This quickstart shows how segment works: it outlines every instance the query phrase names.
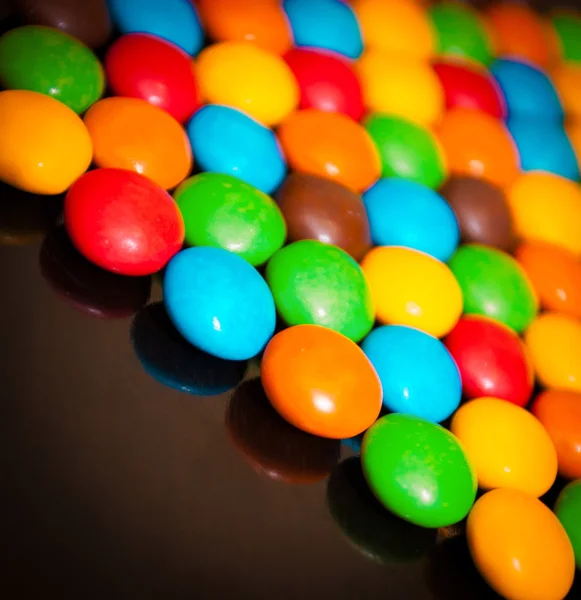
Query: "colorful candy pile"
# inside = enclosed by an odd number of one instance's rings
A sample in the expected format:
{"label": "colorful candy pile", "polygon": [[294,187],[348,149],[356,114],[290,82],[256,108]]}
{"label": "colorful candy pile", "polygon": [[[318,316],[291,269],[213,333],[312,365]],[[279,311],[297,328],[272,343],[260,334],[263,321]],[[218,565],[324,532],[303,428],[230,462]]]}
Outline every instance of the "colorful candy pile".
{"label": "colorful candy pile", "polygon": [[[174,326],[193,347],[218,359],[240,362],[261,354],[261,381],[269,402],[284,419],[303,432],[334,440],[363,436],[361,462],[367,483],[380,502],[396,516],[426,528],[444,528],[467,518],[467,537],[474,562],[490,585],[506,598],[560,600],[567,595],[581,554],[581,15],[564,11],[541,17],[522,4],[498,3],[480,15],[466,5],[447,1],[428,6],[416,0],[117,0],[85,2],[16,1],[27,24],[6,32],[0,43],[0,180],[25,191],[49,195],[66,193],[64,218],[69,237],[83,256],[102,269],[124,276],[148,275],[164,269],[164,306]],[[552,487],[558,474],[570,480],[553,513],[538,499]],[[95,54],[111,36],[112,22],[121,33],[100,56]]]}

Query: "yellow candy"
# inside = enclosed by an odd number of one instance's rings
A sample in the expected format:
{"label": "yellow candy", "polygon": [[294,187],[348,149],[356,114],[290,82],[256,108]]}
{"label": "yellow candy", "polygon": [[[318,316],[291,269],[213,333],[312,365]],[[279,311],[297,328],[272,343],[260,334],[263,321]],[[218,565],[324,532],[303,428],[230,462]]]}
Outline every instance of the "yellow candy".
{"label": "yellow candy", "polygon": [[571,118],[581,119],[581,95],[578,93],[581,88],[581,65],[572,62],[570,63],[560,63],[555,69],[552,74],[553,83],[560,97],[566,115]]}
{"label": "yellow candy", "polygon": [[26,191],[41,194],[58,194],[67,190],[74,181],[88,169],[92,158],[92,145],[90,136],[80,117],[66,105],[46,95],[31,91],[12,90],[0,92],[0,179],[8,184]]}
{"label": "yellow candy", "polygon": [[557,475],[558,464],[556,451],[550,436],[538,419],[525,409],[505,400],[488,397],[473,400],[463,405],[456,411],[451,424],[451,430],[463,444],[466,453],[476,471],[479,487],[484,489],[505,488],[515,489],[539,497],[551,487]]}
{"label": "yellow candy", "polygon": [[461,315],[463,303],[462,293],[459,285],[448,266],[423,252],[401,247],[376,247],[369,252],[362,262],[361,266],[368,281],[375,306],[377,318],[383,323],[405,325],[414,327],[437,337],[445,336],[454,326]]}
{"label": "yellow candy", "polygon": [[558,313],[547,313],[538,317],[527,330],[525,334],[525,340],[537,377],[541,384],[552,389],[567,390],[581,392],[581,322],[573,317]]}
{"label": "yellow candy", "polygon": [[202,96],[206,102],[225,105],[241,110],[267,126],[276,125],[296,109],[299,99],[299,89],[293,73],[281,57],[248,42],[229,41],[211,45],[201,52],[197,60],[196,71]]}

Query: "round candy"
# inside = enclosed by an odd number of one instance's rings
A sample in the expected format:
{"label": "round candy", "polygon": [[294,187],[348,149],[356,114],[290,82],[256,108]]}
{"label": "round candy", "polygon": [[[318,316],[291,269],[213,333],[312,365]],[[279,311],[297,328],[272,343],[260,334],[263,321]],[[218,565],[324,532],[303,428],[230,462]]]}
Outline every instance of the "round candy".
{"label": "round candy", "polygon": [[433,68],[440,81],[444,92],[445,103],[447,109],[458,107],[479,110],[499,119],[506,119],[506,104],[500,88],[492,76],[478,64],[462,63],[452,59],[442,60],[433,63]]}
{"label": "round candy", "polygon": [[557,500],[555,507],[555,513],[561,524],[565,530],[573,548],[577,567],[581,569],[581,521],[578,516],[581,512],[581,479],[568,484],[561,492]]}
{"label": "round candy", "polygon": [[563,600],[574,582],[575,566],[572,547],[565,530],[551,510],[540,501],[528,494],[513,489],[497,489],[487,493],[476,502],[467,520],[467,534],[471,555],[479,571],[493,589],[504,597],[514,600]]}
{"label": "round candy", "polygon": [[521,175],[510,189],[507,196],[512,213],[517,233],[520,237],[528,241],[539,241],[553,244],[572,252],[577,258],[581,258],[581,190],[578,184],[554,174],[538,172],[532,172]]}
{"label": "round candy", "polygon": [[267,195],[233,176],[216,173],[201,173],[183,182],[174,193],[174,198],[183,216],[186,231],[185,239],[188,244],[195,246],[209,246],[222,248],[239,255],[254,266],[264,263],[284,244],[286,232],[285,221],[276,203]]}
{"label": "round candy", "polygon": [[354,342],[332,330],[314,325],[301,325],[284,330],[275,336],[267,346],[261,362],[261,376],[266,394],[276,411],[287,421],[299,429],[318,436],[336,439],[351,437],[367,429],[378,417],[381,405],[381,383],[373,367],[363,352]]}
{"label": "round candy", "polygon": [[449,431],[424,419],[404,414],[391,414],[381,418],[366,432],[363,443],[361,459],[366,480],[372,491],[381,503],[398,516],[419,526],[431,528],[444,527],[461,521],[468,513],[474,502],[476,494],[476,475],[460,443]]}
{"label": "round candy", "polygon": [[577,158],[578,164],[581,164],[581,119],[570,120],[565,123],[565,128],[566,132],[575,152]]}
{"label": "round candy", "polygon": [[180,333],[193,345],[210,354],[228,360],[246,360],[260,353],[274,333],[276,315],[272,295],[261,275],[243,258],[220,248],[198,247],[184,250],[175,255],[166,267],[163,286],[165,307],[171,320]]}
{"label": "round candy", "polygon": [[570,11],[560,11],[551,16],[551,22],[560,56],[563,60],[581,62],[581,17],[578,12]]}
{"label": "round candy", "polygon": [[551,438],[538,419],[523,408],[497,398],[483,397],[464,404],[457,410],[452,419],[451,430],[463,444],[466,454],[474,466],[478,479],[479,487],[484,489],[505,488],[515,489],[539,497],[549,490],[557,475],[557,454]]}
{"label": "round candy", "polygon": [[570,252],[557,246],[541,242],[524,242],[516,249],[515,256],[529,278],[539,297],[541,306],[547,310],[557,311],[581,319],[581,262]]}
{"label": "round candy", "polygon": [[506,101],[509,116],[544,121],[560,121],[563,117],[563,110],[557,93],[549,77],[539,68],[531,64],[517,60],[505,59],[499,59],[492,64],[491,72],[501,88]]}
{"label": "round candy", "polygon": [[531,283],[522,268],[510,255],[497,249],[475,244],[468,244],[460,247],[450,261],[449,266],[460,286],[464,297],[464,313],[487,316],[507,325],[518,333],[527,328],[536,316],[538,308],[538,300]]}
{"label": "round candy", "polygon": [[568,117],[577,120],[581,119],[581,99],[577,91],[581,88],[581,64],[570,62],[564,62],[557,65],[551,74],[552,80],[561,101],[564,111]]}
{"label": "round candy", "polygon": [[191,55],[197,54],[203,46],[204,34],[194,4],[186,0],[164,0],[163,4],[156,0],[108,0],[109,9],[114,22],[121,33],[148,33],[159,37],[175,44]]}
{"label": "round candy", "polygon": [[345,252],[339,248],[311,240],[304,240],[293,243],[278,251],[267,264],[266,279],[272,291],[279,314],[289,325],[314,324],[330,328],[357,342],[363,338],[371,329],[374,321],[374,311],[368,284],[357,262]]}
{"label": "round candy", "polygon": [[437,337],[445,336],[454,326],[462,313],[462,292],[450,270],[445,264],[422,252],[406,248],[396,247],[376,247],[369,252],[362,262],[361,266],[369,284],[378,320],[383,323],[411,326]]}
{"label": "round candy", "polygon": [[438,78],[429,63],[399,56],[384,51],[371,48],[366,51],[356,65],[362,85],[366,105],[371,111],[399,116],[426,126],[436,123],[441,117],[444,111],[444,94]]}
{"label": "round candy", "polygon": [[286,173],[286,163],[280,147],[273,132],[242,112],[225,106],[207,105],[198,111],[187,126],[187,131],[198,166],[203,170],[232,175],[268,194],[272,193],[281,183]]}
{"label": "round candy", "polygon": [[378,246],[400,246],[422,251],[444,262],[448,261],[456,249],[459,239],[459,230],[456,218],[451,208],[441,196],[431,189],[415,182],[397,179],[381,179],[364,194],[363,198],[369,219],[373,243]]}
{"label": "round candy", "polygon": [[438,188],[446,178],[447,168],[445,157],[441,145],[431,130],[421,125],[400,117],[376,113],[366,119],[364,125],[376,146],[379,152],[382,165],[382,177],[396,177],[413,181],[434,188]]}
{"label": "round candy", "polygon": [[140,98],[166,111],[181,123],[187,121],[199,106],[200,102],[199,94],[190,56],[176,46],[156,36],[136,33],[122,36],[111,45],[105,57],[105,68],[109,87],[114,95]]}
{"label": "round candy", "polygon": [[84,122],[92,138],[94,153],[94,162],[97,166],[131,170],[146,176],[165,189],[173,188],[187,177],[192,167],[192,154],[188,137],[178,122],[168,113],[144,100],[133,98],[111,97],[102,100],[93,105],[85,115]]}
{"label": "round candy", "polygon": [[537,318],[525,333],[525,342],[528,348],[539,382],[546,387],[561,390],[570,390],[576,392],[581,392],[581,331],[581,322],[575,318],[558,313],[545,313]]}
{"label": "round candy", "polygon": [[20,189],[39,194],[59,194],[67,190],[72,183],[89,168],[92,157],[92,147],[90,135],[82,121],[71,109],[55,99],[36,92],[20,90],[0,91],[0,180]]}
{"label": "round candy", "polygon": [[342,57],[327,51],[311,49],[295,48],[286,53],[283,57],[295,76],[299,86],[300,92],[299,109],[312,108],[328,112],[337,112],[342,113],[358,121],[363,117],[365,110],[360,82],[350,62]]}
{"label": "round candy", "polygon": [[461,400],[462,386],[459,372],[454,360],[441,341],[434,337],[411,327],[395,325],[381,326],[371,332],[364,340],[361,347],[378,373],[382,386],[384,407],[393,412],[400,412],[419,417],[438,423],[448,418],[457,408]]}
{"label": "round candy", "polygon": [[515,243],[515,237],[511,213],[504,193],[501,189],[480,179],[459,176],[450,178],[440,190],[441,195],[446,199],[455,213],[459,225],[462,242],[473,242],[496,247],[502,250],[511,251]]}
{"label": "round candy", "polygon": [[340,0],[283,0],[283,7],[291,26],[294,40],[296,46],[318,48],[330,50],[352,59],[358,58],[364,48],[358,21],[350,6]]}
{"label": "round candy", "polygon": [[283,122],[278,131],[279,138],[289,163],[294,170],[324,177],[335,181],[355,191],[360,192],[368,188],[379,178],[381,167],[378,153],[367,131],[360,125],[345,115],[338,113],[330,113],[309,109],[296,112]]}
{"label": "round candy", "polygon": [[532,406],[532,412],[542,423],[551,438],[556,449],[558,458],[559,472],[561,476],[570,479],[581,478],[581,393],[577,393],[565,391],[544,391],[536,398]]}
{"label": "round candy", "polygon": [[72,186],[66,196],[64,210],[65,226],[76,248],[90,261],[107,270],[124,275],[145,275],[153,273],[164,267],[168,260],[181,248],[184,238],[184,227],[182,218],[176,205],[170,195],[147,177],[127,170],[106,168],[92,171],[79,178]]}
{"label": "round candy", "polygon": [[0,37],[0,84],[6,89],[28,90],[42,93],[61,101],[77,113],[82,113],[102,96],[104,89],[104,74],[100,63],[91,50],[70,35],[49,27],[31,25],[10,30]]}
{"label": "round candy", "polygon": [[276,193],[276,200],[285,218],[288,229],[288,241],[292,242],[307,239],[312,239],[339,247],[349,254],[356,260],[360,260],[371,245],[371,240],[368,216],[360,196],[347,188],[330,180],[303,173],[291,173]]}
{"label": "round candy", "polygon": [[450,172],[454,175],[463,175],[479,178],[501,187],[509,185],[515,180],[518,174],[519,162],[518,151],[507,129],[503,123],[487,114],[464,108],[453,108],[445,115],[438,127],[437,134],[443,146]]}

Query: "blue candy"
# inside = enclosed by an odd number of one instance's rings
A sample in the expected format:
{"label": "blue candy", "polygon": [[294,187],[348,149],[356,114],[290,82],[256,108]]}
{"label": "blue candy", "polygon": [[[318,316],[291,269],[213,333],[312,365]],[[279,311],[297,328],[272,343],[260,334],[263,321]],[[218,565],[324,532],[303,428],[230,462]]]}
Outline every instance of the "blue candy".
{"label": "blue candy", "polygon": [[206,105],[195,114],[187,126],[187,131],[197,164],[201,169],[235,176],[269,195],[281,184],[286,174],[286,163],[280,146],[273,132],[239,110],[219,105]]}
{"label": "blue candy", "polygon": [[446,263],[456,250],[460,236],[458,224],[453,211],[446,201],[436,192],[422,184],[402,179],[382,178],[362,196],[369,219],[372,239],[375,245],[386,246],[403,246],[424,252]]}
{"label": "blue candy", "polygon": [[108,3],[113,21],[122,33],[147,33],[155,35],[175,44],[191,55],[196,55],[202,48],[204,41],[204,32],[202,28],[196,11],[191,0],[109,0]]}
{"label": "blue candy", "polygon": [[363,52],[363,43],[358,21],[351,7],[339,0],[285,0],[282,5],[290,23],[295,43],[299,47],[321,48],[333,51],[353,59],[358,58]]}
{"label": "blue candy", "polygon": [[169,317],[177,329],[191,344],[212,355],[229,360],[246,360],[256,355],[263,349],[274,333],[276,317],[274,301],[268,286],[257,270],[241,257],[219,248],[205,247],[196,247],[184,250],[175,255],[167,266],[164,279],[164,302]]}
{"label": "blue candy", "polygon": [[452,357],[441,341],[434,337],[411,327],[395,325],[378,327],[366,337],[362,344],[363,350],[375,368],[381,381],[383,389],[383,403],[386,408],[394,412],[402,412],[424,418],[437,423],[446,419],[455,411],[460,402],[462,390],[460,373]]}

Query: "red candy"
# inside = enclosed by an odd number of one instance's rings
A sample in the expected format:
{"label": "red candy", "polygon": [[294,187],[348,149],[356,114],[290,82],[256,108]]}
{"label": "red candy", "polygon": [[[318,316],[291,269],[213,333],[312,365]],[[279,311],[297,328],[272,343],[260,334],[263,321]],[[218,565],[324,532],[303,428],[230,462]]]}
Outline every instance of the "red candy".
{"label": "red candy", "polygon": [[171,114],[175,119],[182,123],[188,120],[200,105],[201,101],[195,77],[191,57],[178,47],[171,43],[152,35],[136,33],[122,36],[112,44],[105,58],[105,68],[109,87],[114,95],[131,97],[143,99]]}
{"label": "red candy", "polygon": [[506,104],[499,86],[488,72],[482,68],[475,65],[450,60],[448,61],[438,61],[433,64],[433,68],[440,81],[444,91],[446,107],[448,109],[458,107],[479,110],[499,119],[505,119],[507,114]]}
{"label": "red candy", "polygon": [[356,74],[348,60],[329,51],[297,48],[287,52],[283,57],[295,76],[300,87],[300,109],[312,108],[327,112],[337,112],[345,114],[358,121],[363,117],[365,110],[360,82]]}
{"label": "red candy", "polygon": [[503,399],[522,407],[526,406],[532,394],[534,375],[523,344],[517,334],[506,326],[487,317],[475,316],[463,316],[443,342],[455,360],[461,374],[464,396],[469,399],[487,396]]}
{"label": "red candy", "polygon": [[182,247],[185,231],[182,216],[173,199],[166,191],[146,177],[128,170],[104,168],[88,172],[77,180],[69,190],[65,198],[64,215],[66,228],[76,248],[90,261],[107,270],[124,275],[148,275],[160,270]]}

